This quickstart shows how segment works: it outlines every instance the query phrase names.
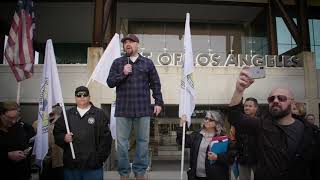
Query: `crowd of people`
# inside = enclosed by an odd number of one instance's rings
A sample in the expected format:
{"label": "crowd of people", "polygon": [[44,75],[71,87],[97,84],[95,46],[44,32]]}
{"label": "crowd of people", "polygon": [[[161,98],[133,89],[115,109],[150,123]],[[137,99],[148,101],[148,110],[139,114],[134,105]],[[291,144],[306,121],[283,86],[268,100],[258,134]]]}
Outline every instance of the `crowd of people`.
{"label": "crowd of people", "polygon": [[[185,133],[185,140],[183,144],[183,126],[186,122],[185,118],[181,118],[177,130],[177,143],[190,149],[190,162],[187,174],[189,180],[229,180],[234,172],[234,168],[239,169],[239,174],[232,177],[241,180],[298,180],[302,179],[311,180],[320,180],[320,174],[316,172],[320,169],[320,134],[319,129],[315,124],[315,115],[307,113],[305,105],[294,101],[294,95],[288,88],[274,88],[266,98],[268,102],[268,109],[264,112],[260,111],[258,101],[253,97],[246,98],[243,103],[243,94],[254,82],[245,66],[241,71],[237,80],[235,89],[229,105],[227,115],[217,111],[206,111],[201,127],[190,134]],[[149,144],[150,118],[161,113],[164,103],[162,97],[160,79],[152,60],[142,56],[138,53],[139,40],[134,34],[130,34],[121,40],[126,55],[114,60],[106,83],[112,88],[116,86],[116,107],[115,111],[117,139],[116,147],[117,151],[117,168],[121,180],[128,180],[132,172],[137,180],[146,180],[145,174],[149,164]],[[53,111],[49,115],[48,134],[49,150],[42,164],[40,179],[75,180],[103,180],[103,166],[111,151],[112,140],[107,117],[103,110],[93,105],[90,99],[90,93],[88,87],[80,86],[75,89],[75,99],[76,105],[66,111],[66,115],[70,132],[67,129],[61,107],[57,105],[53,106]],[[0,108],[0,168],[2,176],[15,180],[29,180],[31,175],[31,169],[32,149],[37,128],[37,120],[32,126],[24,122],[21,116],[19,104],[12,102],[2,102]],[[129,160],[128,147],[132,129],[135,129],[136,150],[132,165]],[[155,102],[152,111],[150,94]],[[229,123],[231,128],[226,128],[225,118]],[[72,150],[76,156],[74,159]]]}

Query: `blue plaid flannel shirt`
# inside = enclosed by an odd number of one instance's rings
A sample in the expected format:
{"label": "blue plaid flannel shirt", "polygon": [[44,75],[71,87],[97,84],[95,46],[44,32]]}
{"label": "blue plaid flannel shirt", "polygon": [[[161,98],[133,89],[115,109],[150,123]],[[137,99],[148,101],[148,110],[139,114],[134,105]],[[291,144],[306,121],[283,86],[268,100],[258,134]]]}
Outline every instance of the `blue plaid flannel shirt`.
{"label": "blue plaid flannel shirt", "polygon": [[125,56],[115,59],[113,63],[110,70],[109,75],[107,79],[107,83],[110,88],[116,87],[116,102],[115,117],[143,117],[152,115],[151,107],[150,88],[152,91],[152,95],[155,100],[155,105],[163,106],[163,102],[161,90],[161,85],[159,77],[156,69],[153,63],[150,59],[144,57],[140,55],[134,63],[130,60],[129,62],[132,66],[132,73],[128,75],[123,74],[123,70],[124,66],[128,63],[128,58]]}

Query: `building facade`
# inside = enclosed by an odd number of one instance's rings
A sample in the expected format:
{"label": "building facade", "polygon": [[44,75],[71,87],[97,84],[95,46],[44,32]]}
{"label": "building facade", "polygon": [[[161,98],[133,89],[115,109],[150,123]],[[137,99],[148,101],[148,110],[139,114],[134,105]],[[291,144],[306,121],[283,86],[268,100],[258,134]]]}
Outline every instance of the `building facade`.
{"label": "building facade", "polygon": [[[306,104],[307,112],[316,114],[317,120],[319,119],[319,96],[320,58],[320,3],[315,0],[249,0],[243,1],[231,0],[217,1],[207,0],[195,1],[189,0],[185,1],[175,0],[171,1],[105,0],[69,2],[55,1],[35,2],[36,16],[35,49],[40,52],[40,64],[36,64],[33,77],[22,82],[20,98],[23,113],[30,123],[37,118],[37,104],[39,97],[41,76],[45,42],[49,38],[53,39],[64,101],[68,105],[74,104],[74,89],[78,86],[86,84],[105,47],[116,31],[122,37],[129,33],[137,34],[140,40],[140,53],[154,61],[160,77],[165,105],[160,117],[153,117],[151,125],[151,144],[152,159],[156,161],[160,159],[175,160],[179,159],[180,152],[175,140],[175,129],[179,122],[178,115],[179,93],[181,74],[181,65],[183,61],[183,44],[184,24],[186,13],[190,12],[191,18],[190,22],[195,66],[196,109],[193,114],[193,130],[199,127],[206,110],[219,110],[224,113],[232,95],[236,79],[243,65],[262,66],[266,67],[266,78],[257,80],[251,88],[246,92],[245,97],[254,96],[263,107],[267,103],[266,98],[271,89],[278,87],[290,87],[295,95],[295,100]],[[6,85],[1,88],[0,101],[15,100],[17,96],[17,84],[8,65],[0,65],[0,83]],[[103,108],[109,115],[111,104],[115,97],[114,90],[93,82],[89,86],[93,103]],[[3,48],[4,34],[7,34],[16,1],[9,0],[0,3],[0,22],[1,48]],[[114,166],[114,155],[110,161]]]}

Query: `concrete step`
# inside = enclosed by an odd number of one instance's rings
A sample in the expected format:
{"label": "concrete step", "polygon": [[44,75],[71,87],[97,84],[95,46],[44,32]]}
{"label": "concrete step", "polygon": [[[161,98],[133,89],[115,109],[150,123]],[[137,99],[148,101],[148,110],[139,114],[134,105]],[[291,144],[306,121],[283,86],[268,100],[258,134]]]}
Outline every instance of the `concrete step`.
{"label": "concrete step", "polygon": [[[147,180],[180,180],[180,171],[151,171],[147,173],[146,174],[145,176]],[[104,180],[118,180],[120,179],[119,175],[117,171],[105,171],[104,178]],[[187,180],[187,177],[186,172],[183,172],[183,180]],[[134,180],[134,176],[132,173],[130,176],[130,180]]]}
{"label": "concrete step", "polygon": [[[146,180],[180,180],[180,171],[151,171],[145,174]],[[104,171],[104,180],[119,180],[120,178],[120,177],[117,171]],[[33,174],[31,180],[39,180],[39,177],[37,173]],[[187,180],[187,176],[186,172],[187,171],[183,172],[183,180]],[[133,174],[131,174],[129,178],[131,179],[129,180],[135,180]]]}
{"label": "concrete step", "polygon": [[[164,155],[160,155],[162,156],[154,156],[152,157],[152,161],[163,160],[181,160],[181,155],[177,156],[167,155],[168,156]],[[190,157],[185,157],[185,159],[187,159]]]}
{"label": "concrete step", "polygon": [[159,146],[158,149],[160,151],[167,151],[171,150],[178,151],[180,149],[181,152],[181,147],[177,145],[173,146]]}
{"label": "concrete step", "polygon": [[171,151],[158,151],[158,156],[181,156],[181,153],[183,152],[179,151],[175,151],[169,150]]}
{"label": "concrete step", "polygon": [[[170,160],[170,159],[171,156],[171,160],[176,160],[181,159],[182,151],[177,149],[175,150],[174,151],[174,147],[168,147],[168,148],[169,149],[165,150],[166,148],[161,148],[161,149],[159,148],[157,155],[153,155],[152,158],[152,160],[156,159],[157,160],[161,160],[162,158],[160,157],[164,157],[165,159],[162,159],[164,160]],[[188,159],[189,158],[190,150],[191,149],[187,148],[185,150],[185,157]],[[169,156],[169,159],[166,159],[167,156],[168,158]],[[176,148],[178,148],[177,146]]]}

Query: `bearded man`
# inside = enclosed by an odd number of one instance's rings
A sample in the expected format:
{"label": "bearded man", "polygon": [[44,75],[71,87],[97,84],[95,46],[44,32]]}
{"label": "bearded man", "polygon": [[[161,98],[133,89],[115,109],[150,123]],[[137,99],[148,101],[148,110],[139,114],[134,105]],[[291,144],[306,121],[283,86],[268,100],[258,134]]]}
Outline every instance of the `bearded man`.
{"label": "bearded man", "polygon": [[319,173],[314,172],[315,166],[319,166],[319,131],[315,131],[311,126],[303,121],[293,118],[291,111],[291,104],[294,103],[294,95],[288,88],[277,88],[271,91],[267,98],[269,109],[265,116],[259,117],[255,120],[252,120],[252,117],[244,115],[242,112],[242,99],[244,91],[255,81],[250,76],[247,70],[247,66],[241,70],[229,107],[228,121],[234,125],[236,129],[253,136],[257,137],[256,153],[257,163],[255,171],[255,180],[294,180],[305,179],[312,180],[319,179]]}

